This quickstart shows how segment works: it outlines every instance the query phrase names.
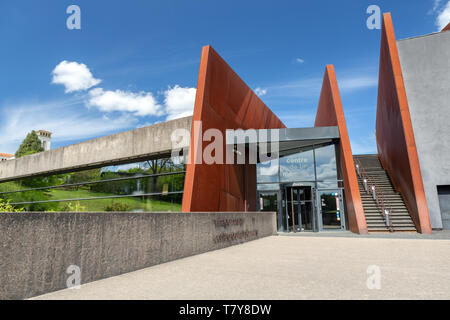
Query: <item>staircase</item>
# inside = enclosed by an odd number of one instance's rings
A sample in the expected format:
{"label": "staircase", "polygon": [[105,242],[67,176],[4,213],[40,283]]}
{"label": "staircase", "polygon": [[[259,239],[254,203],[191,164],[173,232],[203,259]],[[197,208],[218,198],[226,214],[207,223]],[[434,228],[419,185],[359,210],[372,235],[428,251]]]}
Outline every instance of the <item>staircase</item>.
{"label": "staircase", "polygon": [[[364,169],[365,173],[372,178],[375,183],[377,188],[381,189],[384,195],[385,203],[393,209],[389,216],[392,222],[393,231],[417,231],[406,206],[400,193],[396,192],[387,173],[383,168],[379,160],[378,155],[374,155],[362,155],[354,156],[355,165],[359,162],[360,166]],[[371,194],[367,193],[364,188],[363,181],[359,175],[357,175],[362,203],[369,232],[386,232],[390,230],[386,225],[381,209],[373,199]]]}

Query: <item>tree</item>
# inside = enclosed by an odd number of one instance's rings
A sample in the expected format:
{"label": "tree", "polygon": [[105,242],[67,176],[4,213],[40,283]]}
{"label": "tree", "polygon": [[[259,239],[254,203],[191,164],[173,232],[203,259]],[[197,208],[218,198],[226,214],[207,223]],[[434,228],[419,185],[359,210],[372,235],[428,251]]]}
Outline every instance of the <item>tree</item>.
{"label": "tree", "polygon": [[24,156],[29,155],[40,152],[43,152],[44,150],[42,143],[38,137],[35,131],[34,130],[26,136],[26,137],[15,154],[15,158],[19,158]]}

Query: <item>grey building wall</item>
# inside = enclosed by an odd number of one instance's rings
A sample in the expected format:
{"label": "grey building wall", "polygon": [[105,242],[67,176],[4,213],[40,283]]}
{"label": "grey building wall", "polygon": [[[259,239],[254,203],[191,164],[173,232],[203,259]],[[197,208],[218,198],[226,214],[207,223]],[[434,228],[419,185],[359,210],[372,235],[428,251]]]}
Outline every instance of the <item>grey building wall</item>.
{"label": "grey building wall", "polygon": [[425,192],[432,228],[443,228],[437,188],[438,185],[450,185],[450,32],[442,32],[421,37],[397,41],[401,65],[410,112]]}
{"label": "grey building wall", "polygon": [[[90,140],[80,143],[12,160],[0,162],[0,182],[10,181],[32,176],[48,174],[54,174],[124,163],[136,162],[145,159],[170,155],[171,150],[174,146],[171,139],[172,133],[178,129],[191,131],[192,117],[186,117],[112,135]],[[189,147],[189,138],[185,143],[179,147]]]}
{"label": "grey building wall", "polygon": [[438,186],[439,200],[442,218],[443,228],[449,230],[450,228],[450,186],[442,187],[441,185],[439,188]]}
{"label": "grey building wall", "polygon": [[75,265],[81,268],[81,284],[117,275],[177,259],[276,234],[276,217],[274,212],[218,213],[72,213],[34,213],[0,213],[0,299],[22,299],[57,290],[67,288],[66,282],[70,276],[67,272],[68,266]]}

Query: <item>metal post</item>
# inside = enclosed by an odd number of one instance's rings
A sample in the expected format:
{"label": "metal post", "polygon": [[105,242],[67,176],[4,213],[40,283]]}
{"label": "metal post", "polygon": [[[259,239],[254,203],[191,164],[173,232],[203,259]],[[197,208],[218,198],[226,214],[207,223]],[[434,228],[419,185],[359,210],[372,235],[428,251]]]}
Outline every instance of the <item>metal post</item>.
{"label": "metal post", "polygon": [[376,195],[375,186],[373,186],[371,187],[373,199],[376,201]]}
{"label": "metal post", "polygon": [[367,179],[364,179],[363,182],[364,188],[366,192],[368,192]]}
{"label": "metal post", "polygon": [[385,212],[386,222],[387,227],[390,227],[390,223],[389,218],[390,220],[389,215],[389,210],[385,209],[384,212]]}
{"label": "metal post", "polygon": [[293,232],[296,232],[295,226],[294,211],[294,202],[293,193],[293,189],[291,186],[291,207],[292,213],[291,211],[292,222],[292,226]]}

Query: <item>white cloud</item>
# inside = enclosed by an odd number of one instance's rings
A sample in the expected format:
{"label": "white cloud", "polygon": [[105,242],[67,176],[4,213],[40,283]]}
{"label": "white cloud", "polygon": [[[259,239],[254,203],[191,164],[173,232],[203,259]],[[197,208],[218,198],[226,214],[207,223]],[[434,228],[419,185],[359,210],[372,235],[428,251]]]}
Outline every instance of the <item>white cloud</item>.
{"label": "white cloud", "polygon": [[[119,90],[112,91],[101,88],[95,88],[90,90],[87,96],[86,106],[98,108],[101,112],[126,112],[131,113],[135,116],[160,116],[167,114],[167,120],[170,120],[186,116],[192,115],[195,101],[196,88],[186,88],[175,85],[164,92],[164,105],[160,104],[151,92],[135,92]],[[52,73],[53,75],[52,83],[65,85],[66,93],[78,91],[87,90],[101,82],[101,80],[95,79],[87,66],[84,64],[76,62],[69,62],[65,60],[56,66]]]}
{"label": "white cloud", "polygon": [[263,89],[263,88],[258,87],[255,89],[255,93],[259,96],[263,96],[267,94],[267,89]]}
{"label": "white cloud", "polygon": [[69,62],[65,60],[56,66],[52,73],[53,76],[52,81],[53,84],[61,84],[65,86],[65,92],[68,93],[78,91],[86,90],[90,88],[99,84],[102,81],[94,78],[88,67],[84,64],[76,62]]}
{"label": "white cloud", "polygon": [[295,107],[298,108],[298,112],[288,113],[281,113],[277,114],[279,118],[287,127],[291,128],[306,127],[310,127],[314,125],[316,114],[316,110],[309,108],[304,108],[297,106]]}
{"label": "white cloud", "polygon": [[448,1],[446,5],[440,10],[438,15],[436,19],[436,26],[438,27],[438,31],[440,31],[444,29],[450,21],[450,1]]}
{"label": "white cloud", "polygon": [[296,58],[295,61],[300,64],[304,63],[304,59],[300,58]]}
{"label": "white cloud", "polygon": [[159,116],[163,114],[163,108],[156,100],[150,92],[143,92],[135,93],[128,91],[114,90],[116,91],[106,91],[101,88],[96,88],[89,91],[89,99],[86,105],[95,107],[104,112],[112,112],[117,111],[133,113],[136,116],[151,116],[149,115]]}
{"label": "white cloud", "polygon": [[[270,90],[270,98],[276,97],[291,98],[304,98],[302,99],[310,98],[315,99],[319,96],[323,81],[323,76],[319,77],[315,77],[305,78],[295,81],[276,84],[267,87],[268,93]],[[343,77],[337,76],[337,80],[339,88],[342,93],[350,91],[355,91],[375,87],[378,85],[378,79],[376,75],[372,76],[350,73],[347,72]]]}
{"label": "white cloud", "polygon": [[278,160],[274,160],[272,161],[271,161],[267,164],[262,165],[258,166],[259,174],[263,176],[273,176],[277,174],[278,172],[279,165],[279,161]]}
{"label": "white cloud", "polygon": [[339,89],[343,91],[348,90],[354,90],[367,88],[372,87],[374,87],[378,85],[378,78],[374,76],[375,77],[363,76],[358,76],[354,77],[348,77],[340,79],[338,77],[337,81],[338,83]]}
{"label": "white cloud", "polygon": [[356,155],[363,154],[373,154],[377,153],[377,149],[375,133],[371,130],[371,132],[370,133],[365,135],[360,133],[357,134],[357,137],[354,138],[350,137],[351,146],[352,152],[352,154]]}
{"label": "white cloud", "polygon": [[429,10],[428,14],[432,14],[436,12],[440,5],[442,1],[443,0],[434,0],[432,9]]}
{"label": "white cloud", "polygon": [[166,121],[192,115],[193,113],[194,106],[196,94],[196,88],[181,87],[177,85],[173,87],[164,92],[165,98],[164,102],[165,104],[165,110],[167,114]]}
{"label": "white cloud", "polygon": [[138,121],[135,117],[124,115],[114,118],[111,117],[105,120],[104,116],[98,114],[94,114],[84,109],[79,107],[84,102],[78,99],[61,100],[43,103],[39,102],[31,102],[22,104],[10,105],[2,105],[0,110],[4,111],[0,115],[0,146],[0,152],[5,152],[14,153],[26,135],[32,130],[46,129],[52,132],[52,141],[60,143],[78,141],[101,136],[137,127]]}

